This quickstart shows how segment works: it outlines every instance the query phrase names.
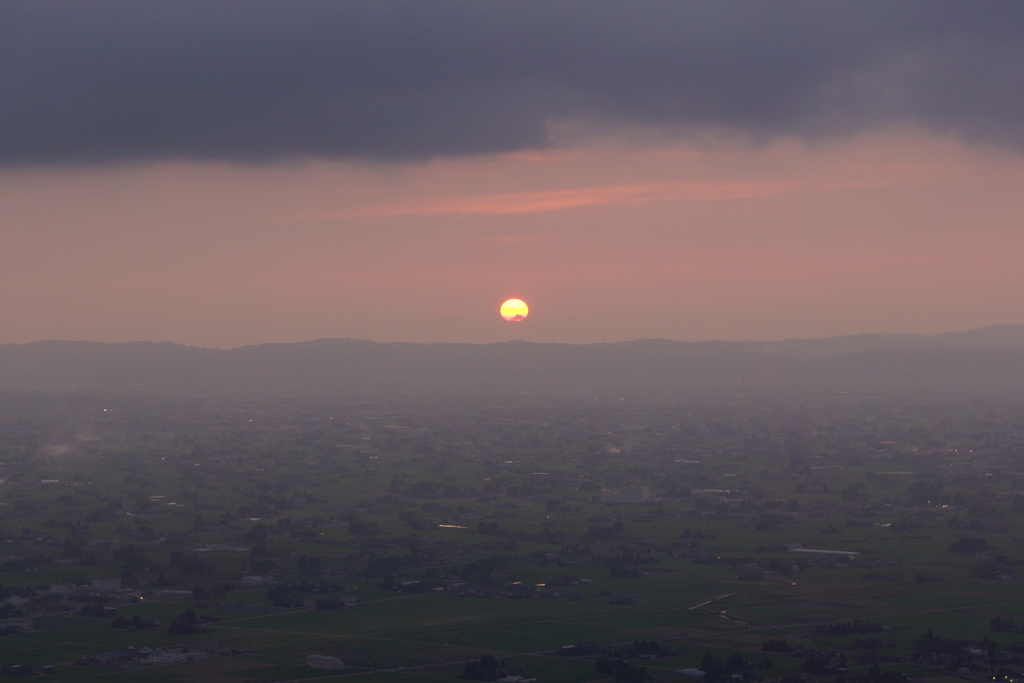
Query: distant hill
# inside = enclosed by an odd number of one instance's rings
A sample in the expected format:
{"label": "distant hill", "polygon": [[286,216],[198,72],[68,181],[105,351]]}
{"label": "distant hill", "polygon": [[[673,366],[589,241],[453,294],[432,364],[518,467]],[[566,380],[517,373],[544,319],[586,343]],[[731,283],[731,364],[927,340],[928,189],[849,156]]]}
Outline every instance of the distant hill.
{"label": "distant hill", "polygon": [[930,338],[935,344],[965,348],[1001,348],[1024,347],[1024,325],[1016,325],[1004,324],[975,329],[963,332],[949,333],[936,335]]}
{"label": "distant hill", "polygon": [[782,391],[809,388],[839,391],[905,389],[963,390],[1024,389],[1024,325],[1002,325],[956,333],[929,336],[871,334],[819,339],[770,342],[685,342],[654,340],[580,345],[509,342],[490,344],[436,344],[380,343],[349,339],[330,339],[288,344],[267,344],[224,350],[191,347],[165,342],[98,343],[49,341],[0,345],[0,391],[130,392],[183,393],[270,392],[285,394],[472,396],[518,393],[573,396],[612,396],[646,392],[678,394],[714,391]]}

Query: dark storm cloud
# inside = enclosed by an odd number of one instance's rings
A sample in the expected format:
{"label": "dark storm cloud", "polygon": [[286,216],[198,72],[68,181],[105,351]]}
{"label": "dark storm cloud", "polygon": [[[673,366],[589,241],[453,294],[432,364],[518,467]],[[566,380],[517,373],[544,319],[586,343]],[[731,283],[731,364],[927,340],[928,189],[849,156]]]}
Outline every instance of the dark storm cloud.
{"label": "dark storm cloud", "polygon": [[459,1],[409,2],[155,0],[146,2],[24,0],[0,4],[0,164],[13,165],[175,158],[257,161],[302,157],[406,159],[544,147],[550,122],[579,120],[697,130],[716,128],[762,138],[786,133],[814,137],[847,133],[889,123],[910,123],[968,138],[1024,148],[1024,3],[1012,1],[794,0],[783,2]]}

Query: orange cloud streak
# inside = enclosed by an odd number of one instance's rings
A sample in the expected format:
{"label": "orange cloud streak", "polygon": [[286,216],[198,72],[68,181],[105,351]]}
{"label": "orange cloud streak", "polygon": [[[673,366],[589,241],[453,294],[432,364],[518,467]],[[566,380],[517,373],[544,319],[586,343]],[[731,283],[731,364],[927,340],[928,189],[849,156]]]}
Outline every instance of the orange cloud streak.
{"label": "orange cloud streak", "polygon": [[630,184],[535,192],[485,195],[481,196],[448,198],[424,204],[371,210],[368,214],[384,216],[408,215],[471,214],[502,215],[558,211],[599,205],[628,204],[632,205],[653,202],[690,201],[717,201],[721,200],[765,197],[790,189],[790,185],[774,183],[717,184],[713,183],[670,182],[664,183]]}
{"label": "orange cloud streak", "polygon": [[358,217],[387,217],[425,215],[450,215],[469,214],[508,215],[550,212],[604,205],[635,205],[658,202],[695,201],[702,202],[768,197],[795,188],[798,184],[777,182],[719,183],[702,182],[664,182],[656,183],[614,185],[546,191],[495,194],[466,197],[451,197],[425,203],[402,206],[374,207],[349,213],[337,213],[306,216],[299,219],[319,221]]}

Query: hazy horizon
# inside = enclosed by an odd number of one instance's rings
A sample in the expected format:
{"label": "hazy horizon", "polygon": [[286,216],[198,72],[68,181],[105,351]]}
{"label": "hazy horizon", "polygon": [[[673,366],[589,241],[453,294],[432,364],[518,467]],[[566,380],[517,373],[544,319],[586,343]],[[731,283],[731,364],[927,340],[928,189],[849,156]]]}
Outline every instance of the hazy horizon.
{"label": "hazy horizon", "polygon": [[[937,334],[1024,321],[1023,147],[1023,5],[1005,3],[807,2],[755,6],[738,2],[626,5],[611,2],[497,3],[184,2],[154,6],[105,0],[86,3],[8,3],[1,11],[0,81],[11,103],[0,117],[0,222],[7,238],[0,259],[0,344],[43,340],[164,341],[216,349],[341,337],[378,341],[490,343],[511,340],[581,344],[645,339],[757,341],[866,334]],[[525,322],[504,322],[497,307],[512,296],[531,305]]]}
{"label": "hazy horizon", "polygon": [[[664,337],[641,337],[629,339],[578,342],[550,342],[511,338],[494,341],[471,342],[459,341],[443,342],[395,340],[384,341],[357,337],[325,337],[279,341],[267,341],[235,346],[206,346],[181,342],[170,339],[131,339],[115,341],[106,341],[90,339],[41,339],[24,342],[0,342],[0,345],[25,345],[50,343],[121,344],[143,343],[170,344],[199,349],[230,350],[263,345],[302,344],[329,341],[341,341],[364,342],[374,344],[410,344],[414,345],[445,344],[491,345],[510,342],[534,344],[544,344],[548,343],[578,346],[609,344],[623,344],[652,341],[689,344],[708,343],[773,343],[793,341],[810,342],[859,337],[921,338],[952,336],[977,332],[995,332],[1009,330],[1020,330],[1020,336],[1024,338],[1024,325],[1009,323],[996,324],[964,330],[952,330],[934,333],[882,332],[865,332],[819,337],[781,337],[774,339],[672,339]],[[1016,345],[1015,337],[1008,345]]]}

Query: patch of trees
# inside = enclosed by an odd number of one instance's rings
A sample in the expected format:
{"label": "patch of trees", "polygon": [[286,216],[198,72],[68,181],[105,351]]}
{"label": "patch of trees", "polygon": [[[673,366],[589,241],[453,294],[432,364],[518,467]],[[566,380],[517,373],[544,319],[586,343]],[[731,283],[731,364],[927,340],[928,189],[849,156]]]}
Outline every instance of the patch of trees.
{"label": "patch of trees", "polygon": [[216,573],[212,564],[208,561],[195,554],[187,555],[179,551],[175,551],[170,554],[169,564],[174,567],[177,567],[183,575],[199,575],[212,574]]}
{"label": "patch of trees", "polygon": [[10,603],[5,602],[0,604],[0,618],[18,617],[23,616],[23,612],[14,605]]}
{"label": "patch of trees", "polygon": [[633,665],[629,662],[619,659],[602,657],[595,661],[595,671],[606,676],[614,676],[615,683],[645,683],[651,680],[650,675],[644,667],[638,667]]}
{"label": "patch of trees", "polygon": [[157,625],[153,622],[147,621],[136,615],[131,618],[121,616],[113,620],[110,625],[112,629],[138,630],[151,628]]}
{"label": "patch of trees", "polygon": [[919,651],[946,654],[958,654],[971,644],[969,640],[955,639],[938,637],[934,635],[931,628],[915,642],[914,648]]}
{"label": "patch of trees", "polygon": [[190,635],[202,632],[204,631],[203,624],[211,619],[198,617],[194,610],[188,609],[174,617],[168,626],[167,633],[177,635]]}
{"label": "patch of trees", "polygon": [[431,481],[420,481],[409,486],[406,492],[408,496],[413,498],[428,499],[437,498],[444,488],[440,483]]}
{"label": "patch of trees", "polygon": [[770,639],[762,643],[761,650],[766,652],[781,653],[788,653],[792,651],[792,648],[785,639]]}
{"label": "patch of trees", "polygon": [[670,656],[674,652],[669,648],[662,647],[657,641],[645,639],[635,639],[631,645],[626,646],[617,653],[622,658],[634,659],[643,658],[662,658]]}
{"label": "patch of trees", "polygon": [[486,681],[492,681],[496,679],[501,675],[505,674],[506,668],[504,660],[499,661],[493,655],[481,655],[478,661],[471,661],[466,663],[460,678],[465,680]]}
{"label": "patch of trees", "polygon": [[32,597],[35,593],[33,588],[29,586],[5,586],[0,583],[0,599],[5,599],[13,596],[26,597]]}
{"label": "patch of trees", "polygon": [[783,576],[791,576],[794,562],[786,559],[775,557],[776,558],[765,558],[757,560],[756,565],[757,566],[768,571],[776,573]]}
{"label": "patch of trees", "polygon": [[992,630],[998,632],[1019,633],[1024,632],[1024,624],[1017,623],[1013,617],[1006,618],[1000,617],[996,617],[990,620],[990,626]]}
{"label": "patch of trees", "polygon": [[141,549],[132,544],[128,544],[117,549],[113,553],[114,559],[122,562],[122,566],[120,574],[122,579],[133,579],[138,572],[154,570],[154,564],[150,557]]}
{"label": "patch of trees", "polygon": [[709,653],[705,653],[700,664],[700,670],[704,671],[704,676],[702,680],[711,683],[730,680],[733,675],[745,675],[753,669],[752,665],[742,654],[734,653],[725,660]]}
{"label": "patch of trees", "polygon": [[284,584],[279,584],[268,588],[266,592],[267,599],[271,600],[275,607],[290,608],[304,607],[303,601],[297,597],[292,587]]}
{"label": "patch of trees", "polygon": [[804,672],[814,675],[821,675],[831,671],[844,670],[847,666],[846,658],[841,654],[837,655],[827,652],[812,652],[804,661],[801,668]]}
{"label": "patch of trees", "polygon": [[270,529],[265,525],[257,523],[253,525],[242,537],[243,541],[250,544],[259,544],[266,541],[270,534]]}
{"label": "patch of trees", "polygon": [[452,573],[457,573],[465,581],[487,584],[495,583],[494,573],[507,566],[514,558],[507,556],[493,554],[476,561],[452,568]]}
{"label": "patch of trees", "polygon": [[1003,577],[1012,575],[1014,570],[1024,564],[1022,560],[1001,554],[998,554],[975,565],[972,569],[972,573],[976,576],[991,579]]}
{"label": "patch of trees", "polygon": [[630,561],[628,557],[608,558],[607,563],[608,570],[611,576],[617,578],[628,578],[642,575],[642,571],[638,565]]}

